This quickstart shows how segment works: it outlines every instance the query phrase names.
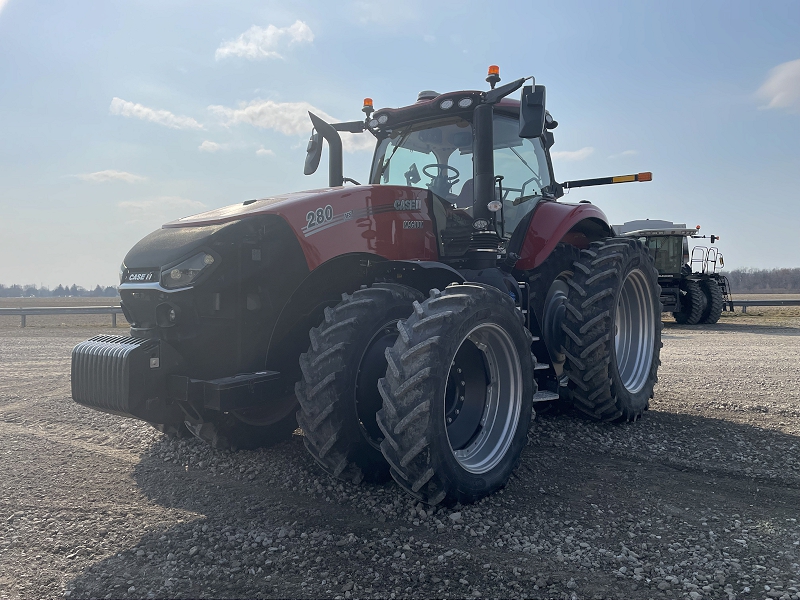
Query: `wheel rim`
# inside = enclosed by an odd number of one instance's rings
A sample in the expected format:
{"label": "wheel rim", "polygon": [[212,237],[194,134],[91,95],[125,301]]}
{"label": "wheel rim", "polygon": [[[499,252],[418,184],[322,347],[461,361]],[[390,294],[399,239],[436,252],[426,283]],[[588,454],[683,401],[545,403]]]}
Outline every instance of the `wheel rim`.
{"label": "wheel rim", "polygon": [[629,393],[636,393],[643,388],[648,379],[653,359],[656,324],[656,317],[653,305],[652,292],[645,274],[638,268],[628,274],[623,284],[616,306],[615,353],[618,372],[623,385]]}
{"label": "wheel rim", "polygon": [[485,473],[496,467],[506,454],[512,443],[517,427],[522,404],[522,366],[513,341],[506,331],[494,324],[481,324],[474,328],[463,338],[450,367],[445,395],[444,417],[449,444],[454,457],[461,467],[473,474]]}
{"label": "wheel rim", "polygon": [[354,406],[359,425],[363,436],[372,447],[379,450],[380,444],[384,437],[377,424],[375,416],[382,405],[382,398],[378,390],[378,380],[385,375],[387,366],[385,355],[385,350],[394,344],[398,335],[397,324],[398,320],[393,320],[383,325],[373,336],[368,343],[359,363],[355,389]]}

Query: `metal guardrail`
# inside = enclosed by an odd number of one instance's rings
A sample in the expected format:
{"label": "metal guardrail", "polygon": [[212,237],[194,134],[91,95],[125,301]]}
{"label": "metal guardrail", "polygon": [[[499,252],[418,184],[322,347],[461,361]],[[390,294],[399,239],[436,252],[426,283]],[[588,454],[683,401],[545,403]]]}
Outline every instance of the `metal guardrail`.
{"label": "metal guardrail", "polygon": [[767,300],[735,300],[731,301],[733,305],[742,307],[742,312],[746,313],[748,307],[765,306],[800,306],[800,300],[796,299],[778,300],[779,299]]}
{"label": "metal guardrail", "polygon": [[112,327],[117,327],[117,314],[124,314],[120,306],[90,306],[86,307],[42,307],[10,308],[0,308],[0,316],[17,315],[21,318],[21,327],[26,327],[26,316],[45,315],[86,314],[110,314],[112,319]]}
{"label": "metal guardrail", "polygon": [[[0,308],[0,316],[18,315],[21,319],[20,327],[26,327],[26,316],[45,315],[86,314],[110,314],[112,319],[112,327],[117,327],[117,314],[124,314],[120,306],[91,306],[87,307],[43,307],[11,308]],[[732,305],[742,307],[742,312],[746,313],[748,307],[765,306],[800,306],[800,299],[789,299],[785,300],[733,300]]]}

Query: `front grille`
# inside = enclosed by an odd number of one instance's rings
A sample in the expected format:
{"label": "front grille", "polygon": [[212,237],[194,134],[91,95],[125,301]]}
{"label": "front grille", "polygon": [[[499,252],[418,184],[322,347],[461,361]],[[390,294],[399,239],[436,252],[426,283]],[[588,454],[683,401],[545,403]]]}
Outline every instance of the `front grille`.
{"label": "front grille", "polygon": [[[158,368],[159,340],[141,339],[121,336],[101,335],[92,338],[75,346],[72,352],[71,383],[73,399],[78,403],[102,410],[119,414],[133,415],[146,399],[147,377],[151,368]],[[156,362],[151,364],[151,358],[155,358]]]}

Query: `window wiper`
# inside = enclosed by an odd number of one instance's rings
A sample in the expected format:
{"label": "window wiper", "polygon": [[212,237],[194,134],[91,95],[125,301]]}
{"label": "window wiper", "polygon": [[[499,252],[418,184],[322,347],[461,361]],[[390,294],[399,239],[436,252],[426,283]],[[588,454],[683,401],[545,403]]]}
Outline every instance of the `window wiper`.
{"label": "window wiper", "polygon": [[406,139],[410,132],[411,126],[408,126],[403,132],[398,142],[395,146],[390,155],[383,165],[378,175],[377,180],[379,181],[388,167],[390,162],[393,157],[395,153]]}
{"label": "window wiper", "polygon": [[541,183],[538,173],[532,169],[522,156],[510,145],[509,148],[520,160],[536,177],[538,183]]}

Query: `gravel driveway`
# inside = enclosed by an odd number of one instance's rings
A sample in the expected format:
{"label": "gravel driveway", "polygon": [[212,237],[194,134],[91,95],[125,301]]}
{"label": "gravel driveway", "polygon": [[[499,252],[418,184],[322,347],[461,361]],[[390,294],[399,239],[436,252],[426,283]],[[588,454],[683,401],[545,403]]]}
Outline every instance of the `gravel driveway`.
{"label": "gravel driveway", "polygon": [[595,424],[571,414],[540,414],[533,424],[521,465],[506,489],[475,505],[433,510],[414,503],[393,484],[353,486],[328,479],[309,459],[298,436],[269,450],[233,453],[215,451],[194,440],[170,441],[145,424],[84,409],[69,400],[69,356],[72,345],[109,327],[0,327],[0,598],[323,597],[411,597],[656,598],[800,598],[800,316],[774,311],[761,315],[726,315],[716,327],[665,326],[660,381],[651,408],[640,422],[624,425]]}

